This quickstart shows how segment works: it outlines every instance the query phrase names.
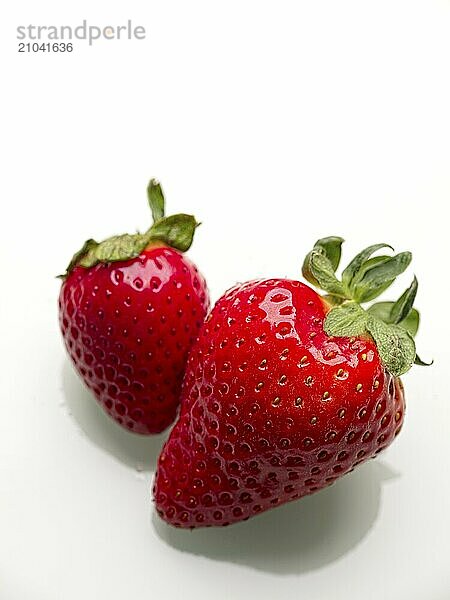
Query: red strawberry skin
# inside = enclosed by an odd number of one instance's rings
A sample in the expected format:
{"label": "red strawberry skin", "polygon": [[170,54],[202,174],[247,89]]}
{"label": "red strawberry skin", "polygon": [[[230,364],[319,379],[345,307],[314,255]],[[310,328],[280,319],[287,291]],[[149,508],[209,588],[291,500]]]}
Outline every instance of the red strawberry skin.
{"label": "red strawberry skin", "polygon": [[154,486],[154,497],[158,514],[171,525],[187,528],[230,524],[324,488],[359,464],[373,457],[390,444],[402,427],[405,405],[401,382],[387,373],[380,361],[376,346],[371,338],[328,337],[322,328],[329,307],[315,291],[300,282],[281,278],[246,283],[231,289],[217,303],[208,318],[190,354],[183,386],[181,415],[160,455]]}
{"label": "red strawberry skin", "polygon": [[206,283],[194,264],[178,251],[163,245],[152,245],[145,250],[136,258],[122,262],[101,263],[89,268],[77,266],[69,273],[62,286],[59,299],[59,320],[66,348],[77,370],[106,412],[123,427],[136,433],[149,434],[161,432],[174,421],[179,403],[181,385],[189,349],[197,335],[208,308],[209,300]]}

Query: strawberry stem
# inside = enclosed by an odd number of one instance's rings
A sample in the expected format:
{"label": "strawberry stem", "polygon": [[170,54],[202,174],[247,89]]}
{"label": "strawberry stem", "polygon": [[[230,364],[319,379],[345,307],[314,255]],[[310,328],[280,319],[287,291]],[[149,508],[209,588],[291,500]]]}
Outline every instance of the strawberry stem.
{"label": "strawberry stem", "polygon": [[147,188],[147,192],[148,202],[151,210],[154,223],[159,220],[163,218],[165,214],[165,199],[163,191],[161,186],[159,182],[154,178],[152,178],[149,183]]}

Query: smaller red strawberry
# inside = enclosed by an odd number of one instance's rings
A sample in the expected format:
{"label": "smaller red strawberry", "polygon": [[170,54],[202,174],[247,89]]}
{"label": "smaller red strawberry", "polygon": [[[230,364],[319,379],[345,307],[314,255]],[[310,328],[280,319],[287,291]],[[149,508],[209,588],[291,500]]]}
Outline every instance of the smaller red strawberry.
{"label": "smaller red strawberry", "polygon": [[326,238],[318,241],[305,262],[303,272],[308,281],[328,292],[324,298],[300,281],[277,279],[253,281],[232,288],[216,303],[191,351],[183,385],[181,415],[160,455],[154,486],[154,497],[159,515],[170,524],[186,528],[231,524],[326,487],[361,463],[375,456],[392,442],[402,427],[405,409],[403,388],[399,377],[415,363],[423,364],[417,356],[413,336],[417,330],[420,315],[412,307],[417,289],[416,279],[398,301],[375,303],[366,310],[359,305],[377,298],[410,263],[411,253],[370,258],[386,244],[372,246],[360,253],[343,272],[342,282],[334,275],[340,260],[342,238]]}
{"label": "smaller red strawberry", "polygon": [[66,348],[79,374],[108,414],[123,427],[140,434],[158,433],[173,422],[178,408],[181,384],[189,349],[196,337],[209,305],[209,298],[205,281],[196,268],[183,254],[190,247],[197,224],[193,216],[180,214],[164,217],[164,197],[160,184],[151,179],[147,192],[154,222],[147,232],[115,236],[98,243],[90,238],[73,257],[64,276],[59,298],[59,320]]}

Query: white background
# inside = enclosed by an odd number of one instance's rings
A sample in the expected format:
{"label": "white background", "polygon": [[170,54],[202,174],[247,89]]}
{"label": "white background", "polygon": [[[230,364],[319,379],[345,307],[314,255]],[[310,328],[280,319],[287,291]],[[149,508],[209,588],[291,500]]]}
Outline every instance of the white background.
{"label": "white background", "polygon": [[[448,202],[450,195],[450,4],[449,0],[305,1],[144,1],[11,2],[1,25],[2,82],[1,273],[0,372],[0,600],[237,599],[260,598],[440,600],[450,599],[450,415],[448,385]],[[57,327],[58,274],[84,239],[143,228],[150,222],[144,189],[151,175],[161,178],[171,211],[193,212],[203,223],[190,254],[207,277],[214,301],[232,283],[260,276],[299,276],[302,257],[318,237],[335,234],[346,238],[345,258],[373,242],[390,242],[397,250],[412,249],[415,263],[392,294],[400,293],[416,272],[420,286],[417,302],[423,317],[418,343],[422,356],[436,359],[431,369],[416,368],[404,378],[409,409],[404,430],[390,450],[325,491],[228,529],[178,532],[155,520],[149,494],[157,454],[165,436],[139,440],[109,422],[76,378],[65,356]],[[121,25],[129,19],[148,30],[146,41],[77,42],[72,54],[18,54],[17,25],[79,25],[84,18],[94,25]]]}

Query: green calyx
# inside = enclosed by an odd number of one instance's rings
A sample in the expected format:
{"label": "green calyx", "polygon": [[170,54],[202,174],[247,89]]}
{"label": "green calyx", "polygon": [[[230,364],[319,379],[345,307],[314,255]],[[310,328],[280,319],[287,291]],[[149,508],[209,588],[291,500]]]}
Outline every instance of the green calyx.
{"label": "green calyx", "polygon": [[306,257],[302,267],[303,276],[311,283],[327,293],[324,297],[332,307],[328,313],[324,323],[324,330],[328,335],[351,337],[370,334],[375,342],[381,359],[387,370],[394,376],[400,376],[409,370],[413,364],[425,366],[432,363],[426,363],[417,356],[414,338],[419,326],[419,313],[413,306],[418,287],[416,276],[409,287],[396,302],[377,302],[366,308],[360,305],[375,299],[391,285],[397,276],[404,272],[411,262],[412,256],[410,252],[403,252],[393,256],[383,255],[374,256],[375,253],[385,248],[392,250],[391,246],[384,244],[375,244],[360,252],[343,271],[341,281],[335,274],[340,262],[343,239],[339,237],[329,237],[318,240]]}
{"label": "green calyx", "polygon": [[191,246],[196,228],[199,224],[192,215],[180,214],[165,216],[165,198],[161,186],[157,180],[151,179],[147,188],[148,203],[152,213],[153,223],[145,233],[125,234],[110,237],[100,243],[90,239],[85,242],[82,247],[72,258],[65,273],[60,277],[65,278],[75,266],[81,266],[87,268],[94,266],[99,263],[107,263],[128,260],[136,257],[150,244],[154,242],[161,242],[182,252],[187,251]]}

